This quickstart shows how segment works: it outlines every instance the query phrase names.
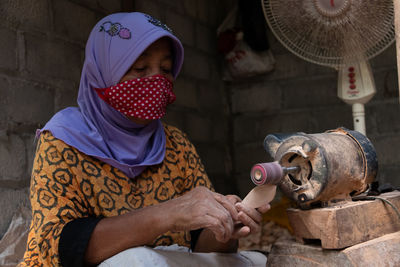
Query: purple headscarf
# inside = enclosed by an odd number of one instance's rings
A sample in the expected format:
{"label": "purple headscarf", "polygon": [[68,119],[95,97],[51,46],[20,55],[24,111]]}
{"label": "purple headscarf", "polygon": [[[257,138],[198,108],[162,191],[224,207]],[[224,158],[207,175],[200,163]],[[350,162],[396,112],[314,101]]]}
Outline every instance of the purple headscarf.
{"label": "purple headscarf", "polygon": [[146,125],[136,124],[102,100],[97,94],[93,88],[105,88],[117,84],[123,76],[147,47],[157,40],[163,37],[168,37],[172,42],[174,61],[172,73],[176,79],[183,62],[183,46],[167,26],[151,16],[141,13],[135,12],[112,14],[100,20],[92,30],[86,46],[85,57],[80,83],[78,98],[78,107],[69,107],[55,114],[52,118],[39,132],[48,130],[58,139],[86,154],[92,156],[117,168],[132,178],[138,175],[148,166],[161,163],[164,159],[166,139],[162,123],[157,119]]}

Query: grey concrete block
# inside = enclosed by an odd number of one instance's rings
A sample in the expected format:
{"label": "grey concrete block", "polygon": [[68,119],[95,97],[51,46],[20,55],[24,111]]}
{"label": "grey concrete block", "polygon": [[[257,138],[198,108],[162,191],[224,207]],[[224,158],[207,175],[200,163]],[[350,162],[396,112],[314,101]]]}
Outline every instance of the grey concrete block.
{"label": "grey concrete block", "polygon": [[221,69],[220,64],[222,61],[222,56],[221,58],[218,54],[216,57],[212,57],[213,59],[213,60],[209,66],[210,77],[210,81],[211,81],[217,86],[222,89],[221,87],[225,87],[225,85],[223,81],[222,80],[222,67]]}
{"label": "grey concrete block", "polygon": [[31,29],[33,28],[43,30],[48,30],[50,22],[49,21],[49,8],[47,0],[23,1],[4,0],[0,2],[0,15],[3,19],[3,25],[5,24],[10,26],[14,28],[22,28]]}
{"label": "grey concrete block", "polygon": [[217,42],[216,33],[215,29],[213,29],[202,24],[198,23],[195,24],[196,34],[195,38],[196,47],[205,52],[212,54],[216,54],[217,52]]}
{"label": "grey concrete block", "polygon": [[[256,141],[258,137],[257,134],[259,131],[257,127],[260,125],[259,121],[264,119],[259,117],[245,115],[241,115],[233,118],[233,131],[234,143],[236,144]],[[270,122],[265,119],[266,120],[266,126]]]}
{"label": "grey concrete block", "polygon": [[396,99],[397,101],[399,94],[399,87],[397,69],[393,64],[393,68],[388,70],[384,72],[384,77],[385,77],[384,81],[383,86],[381,84],[377,84],[377,88],[378,92],[383,91],[383,95],[385,99]]}
{"label": "grey concrete block", "polygon": [[189,18],[179,14],[172,10],[167,10],[166,13],[166,18],[165,23],[173,30],[175,35],[179,38],[184,45],[190,46],[194,46],[195,44],[195,39],[194,35],[195,31],[195,25],[192,19]]}
{"label": "grey concrete block", "polygon": [[193,49],[185,48],[185,61],[183,65],[183,74],[188,76],[193,77],[204,80],[209,80],[210,78],[210,67],[213,63],[210,56],[209,58],[206,54],[205,54]]}
{"label": "grey concrete block", "polygon": [[165,15],[166,9],[156,1],[152,0],[147,0],[145,1],[135,1],[134,3],[134,7],[135,11],[136,11],[148,14],[164,22],[165,24]]}
{"label": "grey concrete block", "polygon": [[292,133],[297,132],[308,132],[308,133],[312,132],[312,131],[315,121],[319,119],[317,119],[310,115],[310,112],[306,111],[302,111],[304,112],[298,112],[286,113],[279,116],[276,119],[282,123],[280,132]]}
{"label": "grey concrete block", "polygon": [[283,133],[304,132],[308,131],[310,127],[311,120],[309,114],[305,112],[288,111],[264,117],[261,120],[257,121],[256,128],[257,129],[256,133],[257,141],[263,141],[265,137],[269,134],[283,132]]}
{"label": "grey concrete block", "polygon": [[210,9],[212,9],[212,6],[210,6],[210,1],[204,1],[199,0],[201,1],[197,1],[197,10],[198,18],[201,22],[206,23],[208,23],[211,18],[210,17]]}
{"label": "grey concrete block", "polygon": [[272,53],[276,56],[279,55],[291,53],[290,52],[275,36],[274,33],[270,30],[268,30],[267,33],[268,42],[269,42]]}
{"label": "grey concrete block", "polygon": [[185,12],[186,15],[190,17],[196,18],[197,16],[197,4],[198,0],[183,0],[183,5]]}
{"label": "grey concrete block", "polygon": [[300,58],[289,52],[285,54],[274,54],[276,61],[275,67],[274,71],[269,74],[268,78],[272,80],[279,79],[289,79],[299,77],[303,77],[321,75],[333,74],[336,72],[334,69],[318,65],[304,60]]}
{"label": "grey concrete block", "polygon": [[35,132],[32,133],[23,138],[24,143],[26,148],[27,160],[27,167],[26,174],[25,178],[27,183],[31,176],[33,165],[35,154],[38,142],[38,139],[35,138]]}
{"label": "grey concrete block", "polygon": [[180,106],[189,108],[193,109],[197,109],[198,107],[198,101],[196,85],[193,81],[193,80],[186,79],[182,77],[179,77],[174,83],[174,91],[176,95],[176,100],[174,104]]}
{"label": "grey concrete block", "polygon": [[[54,21],[55,29],[56,33],[60,35],[64,38],[68,38],[82,42],[83,45],[88,38],[90,32],[93,26],[97,23],[98,19],[96,16],[95,12],[91,10],[66,0],[53,0],[54,12]],[[120,1],[113,1],[116,2]]]}
{"label": "grey concrete block", "polygon": [[277,83],[266,83],[262,84],[251,84],[249,89],[233,90],[232,95],[232,113],[254,112],[271,111],[277,110],[281,108],[282,95],[282,91]]}
{"label": "grey concrete block", "polygon": [[121,1],[99,0],[97,0],[99,7],[106,11],[106,13],[111,13],[120,12],[122,8]]}
{"label": "grey concrete block", "polygon": [[[208,2],[209,7],[208,12],[207,24],[211,26],[215,31],[215,33],[217,28],[220,24],[220,19],[219,21],[220,13],[220,9],[218,8],[218,3],[217,6],[215,2],[216,1],[210,0]],[[220,6],[222,4],[220,3],[219,3]]]}
{"label": "grey concrete block", "polygon": [[210,142],[215,142],[221,145],[221,146],[229,144],[230,137],[233,133],[228,132],[228,117],[220,115],[215,115],[212,120],[211,131],[211,137]]}
{"label": "grey concrete block", "polygon": [[184,120],[185,115],[184,112],[178,109],[178,110],[172,106],[168,106],[167,109],[166,116],[161,120],[168,124],[176,127],[180,129],[181,130],[185,130],[185,118]]}
{"label": "grey concrete block", "polygon": [[235,159],[234,160],[234,170],[237,174],[237,172],[246,172],[250,173],[251,168],[254,164],[268,161],[270,158],[266,151],[264,150],[263,145],[263,140],[259,140],[258,142],[251,143],[240,145],[236,145],[234,148]]}
{"label": "grey concrete block", "polygon": [[307,108],[311,109],[315,107],[323,107],[329,105],[333,105],[343,103],[337,96],[337,76],[332,77],[309,79],[298,79],[280,83],[280,87],[282,88],[283,99],[282,103],[284,109],[290,109]]}
{"label": "grey concrete block", "polygon": [[396,64],[396,46],[394,42],[391,46],[390,46],[380,54],[376,56],[370,60],[371,67],[373,71],[376,71],[382,68],[389,68]]}
{"label": "grey concrete block", "polygon": [[330,106],[323,108],[313,109],[315,110],[310,110],[310,117],[313,121],[313,124],[311,126],[311,132],[323,132],[330,129],[334,129],[338,127],[345,127],[349,129],[353,129],[353,122],[351,106],[344,104],[336,106]]}
{"label": "grey concrete block", "polygon": [[57,88],[54,92],[55,96],[54,103],[54,110],[55,112],[70,106],[77,106],[77,99],[79,87],[79,85],[75,83],[71,83],[71,88],[75,88],[74,90],[61,88]]}
{"label": "grey concrete block", "polygon": [[17,67],[17,36],[15,31],[10,29],[4,28],[0,28],[0,46],[4,52],[0,53],[0,68],[8,69],[11,70],[15,70]]}
{"label": "grey concrete block", "polygon": [[277,133],[308,132],[312,129],[312,120],[308,112],[299,113],[299,112],[284,112],[276,114],[251,116],[247,115],[239,116],[234,119],[234,133],[235,143],[242,144],[257,142],[262,143],[265,137],[269,134]]}
{"label": "grey concrete block", "polygon": [[368,107],[368,111],[370,111],[375,115],[377,127],[377,132],[381,134],[396,133],[400,133],[400,106],[397,101],[393,103],[381,103]]}
{"label": "grey concrete block", "polygon": [[198,100],[199,106],[202,111],[206,111],[224,114],[224,112],[228,113],[226,104],[226,100],[227,96],[223,92],[223,88],[219,88],[223,86],[219,84],[220,83],[215,84],[211,82],[201,83],[199,81],[198,86],[199,93],[198,94]]}
{"label": "grey concrete block", "polygon": [[208,173],[213,173],[224,172],[225,170],[226,163],[225,162],[227,158],[226,152],[224,148],[211,144],[195,144],[198,153],[204,165],[207,172]]}
{"label": "grey concrete block", "polygon": [[370,137],[370,139],[376,150],[377,155],[379,164],[383,166],[400,166],[400,159],[398,155],[398,151],[400,147],[400,137],[397,133],[396,135],[376,136]]}
{"label": "grey concrete block", "polygon": [[[98,1],[101,1],[99,0],[68,0],[71,2],[76,3],[83,6],[87,8],[96,9],[98,6]],[[116,1],[114,2],[121,2],[118,0]]]}
{"label": "grey concrete block", "polygon": [[7,136],[6,138],[2,138],[0,142],[0,180],[20,181],[25,179],[26,171],[26,158],[25,145],[22,139],[17,135],[12,134]]}
{"label": "grey concrete block", "polygon": [[13,215],[20,206],[22,205],[26,207],[30,207],[29,201],[28,188],[18,189],[10,189],[0,188],[0,204],[1,208],[0,227],[0,240],[8,228],[11,221]]}
{"label": "grey concrete block", "polygon": [[210,119],[201,115],[202,114],[190,113],[186,113],[185,119],[186,131],[191,140],[195,142],[209,142],[211,136],[212,124]]}
{"label": "grey concrete block", "polygon": [[185,14],[184,2],[188,0],[176,0],[172,1],[168,0],[159,0],[159,5],[164,6],[164,9],[171,9],[181,14]]}
{"label": "grey concrete block", "polygon": [[59,40],[50,40],[43,36],[39,36],[27,34],[26,37],[26,64],[27,69],[31,74],[35,75],[37,79],[41,79],[48,80],[52,78],[63,79],[73,81],[79,81],[80,77],[81,69],[83,62],[81,56],[82,48],[77,46],[72,45]]}
{"label": "grey concrete block", "polygon": [[228,176],[224,173],[213,172],[209,172],[208,175],[215,189],[215,191],[219,193],[224,195],[231,194],[238,195],[236,183],[233,177],[229,176]]}
{"label": "grey concrete block", "polygon": [[29,81],[13,80],[5,90],[6,106],[6,113],[8,118],[12,121],[18,123],[31,124],[37,124],[46,122],[52,115],[54,111],[54,96],[53,92],[34,82]]}
{"label": "grey concrete block", "polygon": [[0,95],[3,97],[0,97],[0,123],[3,122],[5,123],[7,119],[7,111],[9,107],[7,106],[8,102],[8,96],[10,84],[9,80],[5,77],[4,76],[0,76]]}
{"label": "grey concrete block", "polygon": [[[209,3],[211,3],[210,15],[210,19],[207,21],[211,24],[208,24],[212,26],[216,29],[223,21],[227,15],[237,2],[238,1],[232,0],[223,0],[215,1],[209,0]],[[213,21],[210,20],[212,19]]]}
{"label": "grey concrete block", "polygon": [[381,185],[385,184],[389,184],[395,187],[400,187],[400,181],[399,176],[400,170],[400,166],[399,164],[393,165],[380,164],[379,167],[377,179]]}
{"label": "grey concrete block", "polygon": [[398,86],[397,85],[398,81],[397,80],[397,71],[396,69],[393,69],[389,70],[379,71],[374,72],[374,77],[376,89],[376,93],[373,97],[370,102],[375,103],[373,102],[381,101],[385,99],[389,99],[396,96]]}

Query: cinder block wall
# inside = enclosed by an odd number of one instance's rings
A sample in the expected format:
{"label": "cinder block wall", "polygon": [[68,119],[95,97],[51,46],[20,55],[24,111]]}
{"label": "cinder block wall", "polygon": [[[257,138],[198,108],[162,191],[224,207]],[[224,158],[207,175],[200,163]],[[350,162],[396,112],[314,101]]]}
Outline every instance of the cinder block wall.
{"label": "cinder block wall", "polygon": [[[244,196],[253,186],[249,178],[249,172],[252,165],[259,162],[271,160],[263,148],[263,141],[266,135],[273,133],[290,132],[318,133],[341,126],[353,129],[352,108],[337,97],[337,71],[307,62],[294,55],[281,45],[270,32],[269,39],[273,53],[276,59],[276,67],[274,71],[266,75],[239,82],[232,83],[228,86],[232,101],[233,141],[233,171],[241,195]],[[398,92],[395,44],[370,61],[376,82],[377,93],[371,101],[365,105],[367,135],[376,148],[379,162],[379,172],[378,176],[381,183],[391,183],[400,187],[400,158],[398,154],[400,147],[400,108]]]}
{"label": "cinder block wall", "polygon": [[84,59],[84,47],[90,30],[99,19],[108,14],[121,11],[141,11],[149,13],[170,25],[181,39],[185,47],[186,59],[182,72],[175,85],[177,100],[169,109],[166,122],[177,126],[186,132],[195,144],[218,191],[227,193],[235,190],[234,183],[228,181],[230,168],[227,160],[229,153],[228,147],[227,118],[229,110],[226,106],[224,85],[219,78],[219,62],[215,47],[215,31],[227,7],[224,2],[231,1],[176,0],[172,1],[142,0],[33,0],[25,1],[4,0],[0,2],[0,15],[3,19],[0,29],[0,116],[0,239],[5,232],[18,205],[28,205],[28,190],[35,146],[34,137],[36,129],[42,127],[54,113],[63,108],[75,105],[82,64]]}

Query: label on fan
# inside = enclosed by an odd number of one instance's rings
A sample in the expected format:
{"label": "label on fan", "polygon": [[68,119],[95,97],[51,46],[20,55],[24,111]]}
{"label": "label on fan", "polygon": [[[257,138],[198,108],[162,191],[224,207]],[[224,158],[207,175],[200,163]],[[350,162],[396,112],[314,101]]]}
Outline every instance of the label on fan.
{"label": "label on fan", "polygon": [[372,98],[376,91],[374,81],[371,70],[369,65],[367,61],[362,61],[351,65],[347,65],[339,69],[338,90],[338,97],[340,98],[348,104],[361,103],[365,104],[367,102]]}

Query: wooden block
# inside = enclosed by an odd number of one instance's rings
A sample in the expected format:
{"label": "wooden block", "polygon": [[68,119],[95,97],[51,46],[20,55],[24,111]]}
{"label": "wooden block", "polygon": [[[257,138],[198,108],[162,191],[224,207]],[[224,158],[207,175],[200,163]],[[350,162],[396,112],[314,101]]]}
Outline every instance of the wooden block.
{"label": "wooden block", "polygon": [[359,244],[353,246],[342,250],[342,254],[346,255],[346,258],[356,266],[367,266],[371,267],[392,266],[400,266],[400,232],[395,232],[397,233],[388,234],[372,240]]}
{"label": "wooden block", "polygon": [[[298,241],[305,242],[309,240],[320,240],[322,248],[333,249],[339,249],[347,247],[379,237],[383,235],[399,231],[400,229],[400,221],[398,216],[392,207],[382,201],[378,200],[360,201],[350,201],[343,204],[332,207],[311,209],[310,210],[288,209],[287,214],[295,236]],[[395,191],[379,195],[378,197],[388,200],[400,211],[400,191]]]}
{"label": "wooden block", "polygon": [[400,266],[400,232],[390,234],[341,250],[327,250],[315,245],[309,245],[301,244],[297,242],[288,240],[282,241],[275,243],[268,257],[267,266],[270,267],[292,266],[299,267],[327,267],[334,266],[357,267],[363,267]]}

